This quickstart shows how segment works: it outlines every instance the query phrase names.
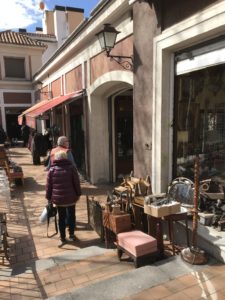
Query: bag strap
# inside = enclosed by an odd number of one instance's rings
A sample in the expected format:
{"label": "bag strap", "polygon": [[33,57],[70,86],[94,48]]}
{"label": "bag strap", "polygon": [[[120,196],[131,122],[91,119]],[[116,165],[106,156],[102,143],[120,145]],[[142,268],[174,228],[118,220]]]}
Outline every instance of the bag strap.
{"label": "bag strap", "polygon": [[48,216],[47,219],[47,237],[52,238],[50,237],[54,237],[53,236],[58,234],[58,230],[57,221],[57,216],[55,215],[54,217],[55,221],[54,219],[55,223],[55,231],[56,231],[53,235],[49,236],[48,231],[50,218]]}

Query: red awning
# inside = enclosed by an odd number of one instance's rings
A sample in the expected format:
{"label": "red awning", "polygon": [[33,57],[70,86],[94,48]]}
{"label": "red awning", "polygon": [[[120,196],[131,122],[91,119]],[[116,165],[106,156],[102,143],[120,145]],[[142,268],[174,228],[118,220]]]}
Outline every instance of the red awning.
{"label": "red awning", "polygon": [[24,111],[23,112],[22,114],[18,116],[18,124],[21,125],[22,125],[23,118],[24,118],[26,114],[38,108],[44,104],[48,102],[48,100],[44,100],[42,101],[41,101],[37,103],[31,107],[30,107]]}
{"label": "red awning", "polygon": [[39,106],[25,114],[26,119],[26,123],[29,127],[34,128],[36,128],[36,118],[47,111],[65,102],[74,98],[77,98],[83,95],[83,90],[80,90],[75,92],[49,100],[46,102],[42,104],[44,105]]}

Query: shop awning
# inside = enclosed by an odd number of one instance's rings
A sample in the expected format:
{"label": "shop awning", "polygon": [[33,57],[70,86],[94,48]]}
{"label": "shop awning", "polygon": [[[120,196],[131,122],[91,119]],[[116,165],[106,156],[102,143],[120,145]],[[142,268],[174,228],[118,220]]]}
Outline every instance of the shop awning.
{"label": "shop awning", "polygon": [[23,113],[22,114],[18,116],[18,124],[21,125],[22,125],[23,118],[24,118],[26,114],[38,108],[48,102],[50,100],[44,100],[42,101],[41,101],[37,103],[31,107],[30,106],[27,110],[23,111]]}
{"label": "shop awning", "polygon": [[32,128],[36,128],[36,118],[38,117],[49,110],[70,100],[81,97],[83,94],[83,90],[80,90],[78,91],[49,100],[41,105],[25,113],[26,120],[26,124],[30,127]]}

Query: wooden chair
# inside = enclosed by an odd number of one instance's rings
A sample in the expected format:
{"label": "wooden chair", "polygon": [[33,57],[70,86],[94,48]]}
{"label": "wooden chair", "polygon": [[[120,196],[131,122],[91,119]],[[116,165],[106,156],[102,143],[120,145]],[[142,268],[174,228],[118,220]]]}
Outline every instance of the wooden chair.
{"label": "wooden chair", "polygon": [[8,233],[7,232],[6,215],[5,213],[0,213],[0,253],[2,257],[3,263],[5,257],[8,261],[9,259],[8,251],[9,247],[7,240]]}
{"label": "wooden chair", "polygon": [[20,180],[23,186],[24,182],[24,177],[23,172],[15,172],[10,166],[8,161],[6,159],[4,162],[6,173],[8,177],[10,185],[13,181],[18,180]]}
{"label": "wooden chair", "polygon": [[136,229],[142,230],[147,232],[147,219],[145,214],[144,213],[144,200],[145,196],[152,194],[151,183],[150,176],[147,176],[146,179],[141,178],[131,177],[131,181],[129,183],[132,187],[133,191],[132,204],[135,226]]}
{"label": "wooden chair", "polygon": [[7,159],[7,155],[5,151],[1,149],[0,152],[0,159]]}

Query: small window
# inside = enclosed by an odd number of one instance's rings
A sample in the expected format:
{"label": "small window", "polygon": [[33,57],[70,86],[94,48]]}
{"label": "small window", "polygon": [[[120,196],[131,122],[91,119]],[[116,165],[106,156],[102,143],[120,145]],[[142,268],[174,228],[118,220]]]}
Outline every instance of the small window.
{"label": "small window", "polygon": [[25,78],[25,58],[18,58],[8,57],[4,57],[5,71],[5,77],[8,78]]}

